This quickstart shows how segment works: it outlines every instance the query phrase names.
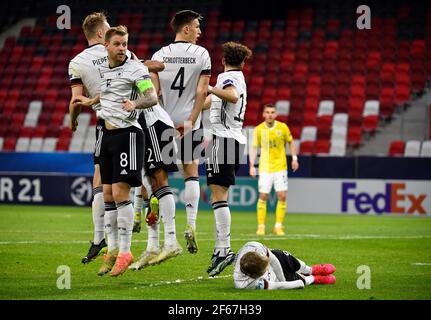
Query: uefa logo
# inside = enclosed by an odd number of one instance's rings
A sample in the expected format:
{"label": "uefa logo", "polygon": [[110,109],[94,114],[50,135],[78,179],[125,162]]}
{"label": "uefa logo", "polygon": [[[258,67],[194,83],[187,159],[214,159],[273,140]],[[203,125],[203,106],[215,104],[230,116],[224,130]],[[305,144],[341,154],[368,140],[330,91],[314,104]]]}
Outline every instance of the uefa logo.
{"label": "uefa logo", "polygon": [[82,206],[86,205],[90,203],[92,199],[92,184],[90,180],[88,178],[84,177],[79,177],[75,179],[71,185],[70,191],[70,195],[73,202],[77,205]]}

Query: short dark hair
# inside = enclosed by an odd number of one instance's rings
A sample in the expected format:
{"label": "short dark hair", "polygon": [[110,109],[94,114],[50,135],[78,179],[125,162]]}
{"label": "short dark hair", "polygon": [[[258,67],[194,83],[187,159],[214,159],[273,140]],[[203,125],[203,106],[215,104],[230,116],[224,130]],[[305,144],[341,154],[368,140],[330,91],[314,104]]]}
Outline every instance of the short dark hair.
{"label": "short dark hair", "polygon": [[262,109],[262,112],[266,110],[266,108],[272,108],[276,109],[276,106],[273,104],[268,103],[270,104],[265,104]]}
{"label": "short dark hair", "polygon": [[123,25],[118,25],[120,26],[110,28],[106,33],[105,36],[105,41],[108,42],[109,42],[114,35],[118,35],[123,36],[128,35],[128,31],[127,27]]}
{"label": "short dark hair", "polygon": [[249,48],[242,44],[230,41],[223,44],[223,56],[226,64],[230,66],[240,66],[242,62],[251,57],[252,53],[252,52]]}
{"label": "short dark hair", "polygon": [[96,34],[97,29],[104,23],[107,22],[106,14],[103,12],[93,12],[93,13],[87,16],[84,20],[82,26],[82,28],[87,39],[89,39],[93,38]]}
{"label": "short dark hair", "polygon": [[173,31],[176,33],[180,32],[182,27],[190,23],[194,20],[196,19],[200,20],[204,17],[202,15],[194,11],[190,10],[184,10],[177,12],[171,20],[170,24]]}

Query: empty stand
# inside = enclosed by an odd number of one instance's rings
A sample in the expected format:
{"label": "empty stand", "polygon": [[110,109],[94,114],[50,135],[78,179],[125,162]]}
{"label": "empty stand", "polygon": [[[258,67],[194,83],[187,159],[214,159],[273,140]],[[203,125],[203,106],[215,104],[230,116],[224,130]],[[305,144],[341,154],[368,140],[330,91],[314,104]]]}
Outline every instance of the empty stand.
{"label": "empty stand", "polygon": [[[384,3],[373,8],[372,30],[358,30],[350,16],[354,1],[336,1],[332,6],[303,4],[297,8],[280,9],[275,19],[250,19],[247,14],[232,21],[220,10],[221,1],[196,3],[196,10],[203,12],[202,35],[198,43],[209,49],[213,68],[210,83],[214,86],[218,73],[223,72],[221,43],[230,40],[240,41],[253,49],[253,57],[247,62],[244,72],[248,87],[248,102],[244,122],[244,126],[254,126],[261,122],[261,107],[266,103],[275,103],[280,121],[287,123],[298,142],[315,141],[304,145],[304,150],[322,153],[329,148],[329,153],[344,154],[346,146],[356,149],[369,134],[376,134],[380,121],[390,121],[395,113],[416,96],[422,93],[431,74],[430,36],[431,10],[429,4],[419,3],[396,2],[388,6]],[[0,94],[0,146],[2,151],[51,150],[77,152],[91,152],[93,148],[95,116],[87,111],[80,115],[78,130],[73,135],[68,128],[68,107],[70,92],[67,70],[69,60],[87,46],[81,27],[81,18],[95,9],[93,4],[85,3],[75,9],[71,31],[58,30],[55,25],[57,16],[46,8],[45,16],[39,17],[35,27],[24,27],[18,37],[9,37],[0,53],[0,67],[2,74]],[[173,41],[168,23],[173,12],[181,8],[184,3],[167,0],[160,0],[155,8],[145,3],[138,7],[134,1],[123,0],[120,11],[116,2],[107,2],[105,6],[112,24],[125,23],[130,29],[129,48],[141,58],[148,58],[163,45]],[[397,9],[404,15],[396,15]]]}

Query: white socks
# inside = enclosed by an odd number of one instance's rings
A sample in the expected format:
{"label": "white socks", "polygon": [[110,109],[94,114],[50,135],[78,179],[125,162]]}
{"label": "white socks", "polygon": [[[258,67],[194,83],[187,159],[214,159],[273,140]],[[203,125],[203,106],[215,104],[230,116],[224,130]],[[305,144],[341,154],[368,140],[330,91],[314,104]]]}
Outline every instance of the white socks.
{"label": "white socks", "polygon": [[134,216],[132,202],[128,200],[117,204],[118,218],[118,224],[119,246],[119,253],[126,253],[130,252],[131,243],[132,239],[132,233]]}
{"label": "white socks", "polygon": [[156,196],[159,200],[159,211],[162,216],[164,224],[164,233],[165,239],[164,246],[169,248],[176,246],[177,242],[176,237],[175,212],[175,200],[171,188],[168,186],[166,186],[161,188],[154,192],[154,196]]}
{"label": "white socks", "polygon": [[308,266],[301,260],[297,258],[296,258],[300,264],[300,267],[298,271],[296,272],[307,275],[311,275],[312,273],[312,268]]}
{"label": "white socks", "polygon": [[148,224],[147,227],[148,235],[148,239],[146,251],[158,251],[160,248],[159,243],[160,217],[159,219],[155,224],[150,226]]}
{"label": "white socks", "polygon": [[310,285],[314,283],[314,276],[312,275],[308,275],[310,276],[304,276],[305,280],[306,284],[305,282],[306,285]]}
{"label": "white socks", "polygon": [[110,252],[113,250],[118,248],[118,233],[117,216],[118,214],[116,206],[114,202],[105,202],[105,217],[104,215],[105,231],[107,236],[107,240],[108,252]]}
{"label": "white socks", "polygon": [[134,190],[134,205],[133,203],[134,212],[141,212],[142,210],[143,204],[143,200],[141,187],[135,187]]}
{"label": "white socks", "polygon": [[103,190],[102,187],[97,187],[93,189],[92,213],[94,228],[94,235],[93,244],[98,245],[104,238],[104,227],[105,223],[104,222],[105,210],[103,194]]}
{"label": "white socks", "polygon": [[190,177],[185,180],[185,189],[184,198],[187,216],[187,224],[191,224],[196,231],[196,223],[198,207],[200,195],[199,177]]}
{"label": "white socks", "polygon": [[231,219],[230,210],[227,201],[217,201],[212,204],[214,212],[217,235],[215,247],[214,254],[223,257],[227,255],[231,247],[230,242],[230,231]]}

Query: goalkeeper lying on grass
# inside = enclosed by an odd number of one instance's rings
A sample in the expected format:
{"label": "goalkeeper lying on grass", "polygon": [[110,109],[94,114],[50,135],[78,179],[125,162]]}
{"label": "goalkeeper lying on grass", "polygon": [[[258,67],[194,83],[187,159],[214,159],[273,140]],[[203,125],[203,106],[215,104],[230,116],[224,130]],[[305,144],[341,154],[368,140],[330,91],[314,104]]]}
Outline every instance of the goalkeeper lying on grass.
{"label": "goalkeeper lying on grass", "polygon": [[336,269],[332,264],[321,264],[312,266],[308,266],[302,261],[293,256],[289,252],[275,249],[270,249],[258,242],[247,242],[239,251],[235,260],[234,275],[235,288],[246,289],[266,289],[270,290],[283,289],[291,289],[302,288],[307,285],[316,284],[332,284],[337,280],[333,274]]}

